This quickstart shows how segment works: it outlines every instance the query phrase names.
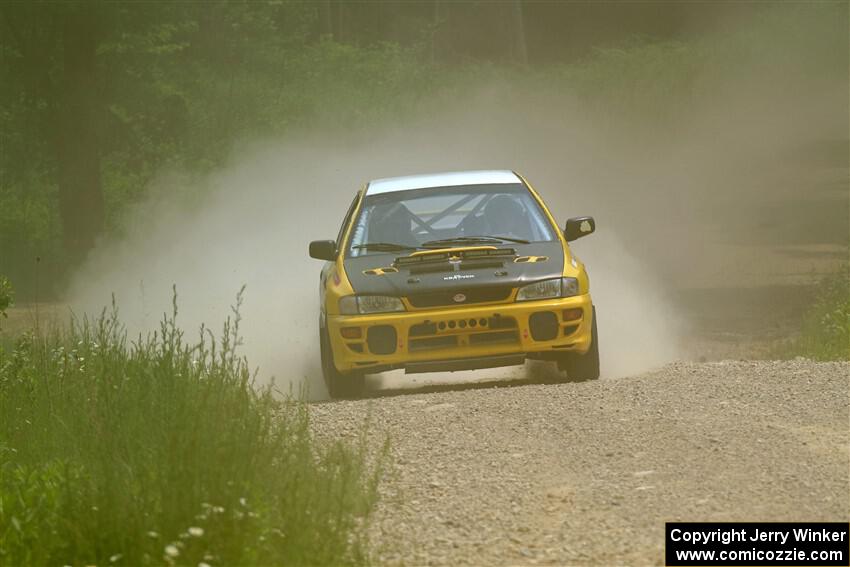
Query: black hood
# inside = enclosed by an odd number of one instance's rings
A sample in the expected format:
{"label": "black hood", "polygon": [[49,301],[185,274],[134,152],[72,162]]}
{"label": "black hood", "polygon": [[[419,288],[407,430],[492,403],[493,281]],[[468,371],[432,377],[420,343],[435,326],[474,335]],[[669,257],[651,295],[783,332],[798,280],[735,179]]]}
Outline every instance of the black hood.
{"label": "black hood", "polygon": [[455,257],[450,261],[446,253],[413,257],[396,254],[374,254],[357,257],[346,258],[344,262],[346,273],[356,293],[408,297],[414,295],[440,293],[454,290],[467,293],[496,288],[511,288],[548,278],[561,277],[564,266],[563,250],[560,241],[499,245],[495,251],[466,253],[462,251],[450,254]]}

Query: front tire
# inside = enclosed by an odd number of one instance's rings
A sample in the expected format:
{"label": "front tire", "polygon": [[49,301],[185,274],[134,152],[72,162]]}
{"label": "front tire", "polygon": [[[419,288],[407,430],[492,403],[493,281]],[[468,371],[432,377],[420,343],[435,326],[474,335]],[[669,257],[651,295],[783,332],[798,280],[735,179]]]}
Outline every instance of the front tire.
{"label": "front tire", "polygon": [[337,370],[334,364],[332,351],[327,330],[320,325],[320,350],[322,373],[329,394],[332,399],[354,399],[362,397],[365,384],[365,375],[358,373],[343,374]]}
{"label": "front tire", "polygon": [[599,346],[596,311],[594,305],[591,335],[591,345],[589,350],[585,354],[573,353],[566,353],[563,359],[558,362],[558,366],[560,370],[565,371],[570,381],[585,381],[598,379],[600,375]]}

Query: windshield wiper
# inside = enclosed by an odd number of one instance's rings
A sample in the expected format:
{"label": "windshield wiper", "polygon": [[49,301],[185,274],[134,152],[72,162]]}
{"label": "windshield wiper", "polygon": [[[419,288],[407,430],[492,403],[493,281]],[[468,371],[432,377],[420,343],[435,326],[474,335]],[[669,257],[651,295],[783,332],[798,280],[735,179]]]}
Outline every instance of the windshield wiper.
{"label": "windshield wiper", "polygon": [[352,249],[367,249],[381,251],[391,251],[414,250],[418,247],[386,242],[371,242],[352,246]]}
{"label": "windshield wiper", "polygon": [[529,244],[528,240],[502,236],[464,236],[428,241],[423,243],[421,247],[439,247],[454,244],[489,243],[510,242],[524,244]]}
{"label": "windshield wiper", "polygon": [[480,238],[497,239],[503,241],[524,244],[530,243],[530,241],[525,239],[504,236],[498,235],[493,236],[471,237],[469,238]]}

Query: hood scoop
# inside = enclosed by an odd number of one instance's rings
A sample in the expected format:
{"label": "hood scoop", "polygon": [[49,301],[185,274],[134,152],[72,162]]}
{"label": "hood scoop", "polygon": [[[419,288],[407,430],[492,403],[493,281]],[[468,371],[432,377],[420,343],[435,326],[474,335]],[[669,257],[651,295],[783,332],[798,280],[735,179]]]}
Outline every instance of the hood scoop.
{"label": "hood scoop", "polygon": [[515,263],[529,263],[546,262],[549,258],[546,256],[523,256],[517,257],[514,260]]}
{"label": "hood scoop", "polygon": [[366,275],[383,275],[389,273],[396,273],[400,270],[394,267],[390,266],[389,267],[385,267],[369,269],[362,272]]}
{"label": "hood scoop", "polygon": [[462,249],[453,249],[417,252],[408,256],[396,258],[394,264],[395,268],[407,268],[411,275],[446,272],[453,272],[457,270],[466,270],[504,267],[505,262],[515,261],[516,255],[516,250],[512,248],[477,247]]}

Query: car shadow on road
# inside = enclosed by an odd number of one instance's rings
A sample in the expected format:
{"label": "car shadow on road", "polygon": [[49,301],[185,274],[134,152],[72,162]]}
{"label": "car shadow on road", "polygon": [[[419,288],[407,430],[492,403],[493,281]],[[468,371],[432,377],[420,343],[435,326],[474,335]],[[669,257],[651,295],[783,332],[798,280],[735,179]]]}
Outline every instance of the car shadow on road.
{"label": "car shadow on road", "polygon": [[[528,361],[525,365],[484,371],[471,371],[428,374],[406,375],[402,372],[389,373],[382,375],[367,376],[367,388],[363,398],[380,398],[409,395],[486,389],[493,388],[505,388],[555,383],[563,378],[553,363],[534,361]],[[414,383],[423,376],[427,377],[425,382],[418,384]]]}

